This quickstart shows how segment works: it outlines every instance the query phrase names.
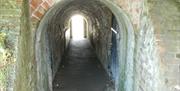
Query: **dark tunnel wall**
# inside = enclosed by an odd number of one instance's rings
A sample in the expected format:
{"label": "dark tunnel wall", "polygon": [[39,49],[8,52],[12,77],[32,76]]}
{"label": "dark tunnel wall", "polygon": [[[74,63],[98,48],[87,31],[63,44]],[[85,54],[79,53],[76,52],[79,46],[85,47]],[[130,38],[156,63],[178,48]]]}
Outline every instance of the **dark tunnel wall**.
{"label": "dark tunnel wall", "polygon": [[111,71],[112,78],[115,83],[115,85],[118,85],[118,81],[119,73],[120,72],[119,69],[120,68],[119,65],[120,67],[118,59],[117,42],[118,38],[117,40],[117,31],[120,31],[120,29],[117,21],[114,15],[112,17],[112,27],[114,30],[112,32],[111,42],[112,40],[111,44],[112,42],[111,47],[111,55],[110,59],[111,59],[110,63],[108,64],[108,68],[112,70]]}

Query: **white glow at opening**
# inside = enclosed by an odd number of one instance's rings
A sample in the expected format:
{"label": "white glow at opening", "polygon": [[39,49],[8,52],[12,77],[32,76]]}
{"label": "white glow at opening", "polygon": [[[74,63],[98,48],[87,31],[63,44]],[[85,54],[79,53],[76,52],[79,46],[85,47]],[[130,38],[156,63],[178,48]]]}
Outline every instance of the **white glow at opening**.
{"label": "white glow at opening", "polygon": [[74,15],[74,17],[73,15],[71,19],[72,21],[72,35],[73,39],[77,39],[75,40],[79,39],[83,39],[84,37],[84,20],[83,16],[79,15]]}

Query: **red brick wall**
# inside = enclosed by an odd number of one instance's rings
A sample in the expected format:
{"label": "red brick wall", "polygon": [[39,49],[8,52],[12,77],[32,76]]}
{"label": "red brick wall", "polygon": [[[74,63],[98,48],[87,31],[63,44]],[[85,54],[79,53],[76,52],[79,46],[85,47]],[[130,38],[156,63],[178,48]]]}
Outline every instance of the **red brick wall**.
{"label": "red brick wall", "polygon": [[54,1],[52,0],[30,0],[30,12],[32,21],[35,22],[40,21],[40,20],[49,8],[53,5]]}

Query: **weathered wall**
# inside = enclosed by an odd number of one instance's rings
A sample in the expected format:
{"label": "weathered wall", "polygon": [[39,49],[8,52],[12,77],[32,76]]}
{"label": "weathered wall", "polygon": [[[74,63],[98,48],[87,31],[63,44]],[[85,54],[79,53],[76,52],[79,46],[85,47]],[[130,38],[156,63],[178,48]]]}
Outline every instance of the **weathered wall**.
{"label": "weathered wall", "polygon": [[180,44],[179,39],[179,30],[180,32],[179,23],[180,20],[179,15],[179,10],[180,4],[178,0],[155,0],[157,1],[151,0],[133,0],[127,1],[121,0],[117,0],[117,1],[122,8],[128,13],[133,23],[134,28],[136,29],[136,47],[135,54],[136,52],[135,61],[135,75],[134,77],[135,81],[134,86],[135,84],[135,91],[179,91],[180,85],[180,77],[179,68],[180,70],[179,63],[179,48]]}
{"label": "weathered wall", "polygon": [[178,0],[160,0],[154,1],[152,0],[148,0],[149,14],[151,17],[151,18],[155,31],[156,40],[158,45],[159,58],[160,70],[159,68],[160,74],[160,91],[180,91],[180,49],[180,1]]}
{"label": "weathered wall", "polygon": [[127,12],[130,17],[132,22],[135,29],[136,38],[135,39],[136,45],[134,53],[135,53],[134,60],[134,91],[161,91],[163,90],[159,90],[159,77],[160,79],[159,72],[159,56],[157,52],[157,46],[156,39],[154,31],[154,27],[152,24],[151,16],[150,16],[149,12],[149,8],[147,4],[148,3],[147,0],[132,0],[128,1],[118,0],[119,5]]}
{"label": "weathered wall", "polygon": [[[54,9],[47,13],[41,21],[36,32],[35,46],[36,52],[35,52],[37,64],[37,75],[38,79],[37,84],[37,89],[38,91],[43,89],[43,91],[52,91],[52,82],[60,63],[66,47],[65,39],[65,35],[64,26],[63,28],[64,23],[61,18],[57,17],[57,16],[59,12],[57,12],[55,11],[61,8],[53,7],[52,8]],[[61,21],[56,21],[56,20],[60,20]]]}
{"label": "weathered wall", "polygon": [[33,38],[31,28],[30,16],[29,11],[29,1],[27,0],[23,0],[21,4],[21,11],[20,34],[18,38],[18,56],[17,61],[16,74],[15,89],[13,90],[18,91],[35,91],[36,87],[36,65],[34,55],[34,47],[32,46],[33,42]]}
{"label": "weathered wall", "polygon": [[[143,5],[144,10],[143,8],[142,17],[140,19],[140,29],[137,35],[137,44],[135,60],[135,86],[134,90],[137,91],[160,91],[158,90],[159,84],[159,68],[157,48],[156,41],[155,41],[156,39],[154,33],[154,28],[150,19],[146,8],[148,7],[144,6]],[[145,2],[144,5],[146,5]]]}
{"label": "weathered wall", "polygon": [[[111,54],[112,52],[111,48],[112,48],[114,44],[115,43],[111,44],[112,37],[111,39],[111,33],[112,33],[111,29],[108,30],[110,34],[105,37],[110,36],[108,40],[107,38],[105,43],[102,38],[102,40],[101,41],[102,36],[100,37],[99,38],[100,42],[104,43],[103,47],[106,46],[107,43],[108,47],[109,48],[101,50],[104,51],[102,52],[98,52],[100,53],[96,55],[103,55],[103,58],[107,58],[109,59],[104,59],[108,61],[109,62],[105,63],[106,61],[103,63],[101,63],[106,65],[105,69],[110,69],[107,71],[113,75],[110,76],[115,77],[115,91],[120,91],[118,90],[127,91],[132,91],[133,89],[133,67],[134,41],[134,32],[131,24],[128,18],[124,12],[117,6],[112,2],[107,0],[107,3],[106,1],[102,2],[105,3],[110,10],[111,10],[115,17],[117,21],[117,24],[114,25],[117,25],[118,23],[119,30],[118,28],[114,28],[117,33],[115,37],[115,41],[117,42],[117,59],[119,64],[118,64],[119,66],[114,65],[113,61],[110,57],[115,55]],[[118,70],[117,74],[113,73],[117,71],[115,70],[118,69]],[[101,49],[101,47],[97,46],[97,50],[99,48]],[[114,66],[118,67],[115,69],[112,67]],[[105,34],[104,31],[102,34]],[[96,33],[98,36],[98,32]],[[108,42],[106,41],[111,40]],[[100,60],[103,61],[105,61],[104,60]],[[110,26],[111,28],[111,23]],[[99,33],[100,34],[102,33]],[[101,54],[102,53],[104,54]]]}
{"label": "weathered wall", "polygon": [[[95,47],[95,51],[99,59],[104,67],[109,73],[109,74],[113,75],[108,71],[110,71],[110,67],[109,69],[108,66],[110,59],[110,54],[111,56],[110,52],[111,36],[111,20],[112,12],[106,7],[95,15],[97,15],[97,21],[95,21],[95,22],[92,26],[92,30],[88,30],[91,31],[92,31],[90,35],[91,35],[91,40],[93,41],[91,41],[93,44],[94,49]],[[107,27],[104,27],[105,26]]]}

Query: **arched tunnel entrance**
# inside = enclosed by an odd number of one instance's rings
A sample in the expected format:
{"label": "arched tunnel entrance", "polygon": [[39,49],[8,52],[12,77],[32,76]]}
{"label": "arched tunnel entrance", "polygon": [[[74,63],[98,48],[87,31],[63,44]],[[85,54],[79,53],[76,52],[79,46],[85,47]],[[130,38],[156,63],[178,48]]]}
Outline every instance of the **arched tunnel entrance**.
{"label": "arched tunnel entrance", "polygon": [[[35,42],[37,67],[38,77],[38,91],[67,91],[85,91],[99,91],[132,91],[133,87],[133,62],[134,40],[134,35],[132,26],[128,18],[122,10],[115,4],[111,1],[105,0],[61,0],[51,8],[44,17],[41,22],[36,33],[36,38]],[[83,39],[74,41],[73,38],[72,24],[71,17],[77,14],[81,14],[84,18],[84,28]],[[71,84],[73,88],[66,86],[62,86],[63,83],[68,83],[66,85]],[[73,80],[76,79],[77,73],[80,78],[77,80]],[[91,72],[96,73],[92,76]],[[81,86],[77,88],[77,84]],[[46,88],[41,87],[46,85]],[[74,70],[76,72],[73,74]],[[68,87],[69,89],[64,88]],[[79,83],[76,82],[79,81]]]}

